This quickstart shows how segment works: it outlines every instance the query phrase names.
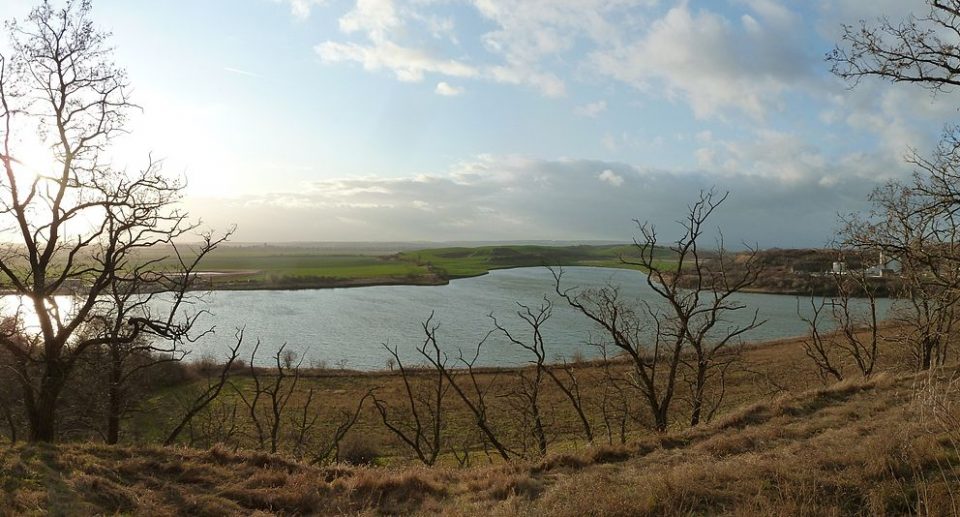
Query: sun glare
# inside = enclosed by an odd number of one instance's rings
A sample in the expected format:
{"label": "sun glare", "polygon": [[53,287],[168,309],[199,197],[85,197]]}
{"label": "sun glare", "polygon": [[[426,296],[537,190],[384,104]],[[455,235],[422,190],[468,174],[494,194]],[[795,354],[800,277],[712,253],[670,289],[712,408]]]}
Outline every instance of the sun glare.
{"label": "sun glare", "polygon": [[50,175],[53,171],[56,163],[53,154],[49,148],[46,148],[38,143],[24,143],[19,146],[17,152],[10,153],[14,159],[13,169],[18,188],[26,188],[39,177],[45,175]]}

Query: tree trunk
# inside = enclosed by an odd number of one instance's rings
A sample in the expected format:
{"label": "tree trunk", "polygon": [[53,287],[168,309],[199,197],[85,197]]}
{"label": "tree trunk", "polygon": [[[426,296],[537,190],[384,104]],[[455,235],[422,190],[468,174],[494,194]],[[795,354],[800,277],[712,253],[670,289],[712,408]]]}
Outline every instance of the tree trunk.
{"label": "tree trunk", "polygon": [[930,370],[932,363],[932,353],[933,345],[932,340],[928,338],[924,338],[921,343],[922,349],[920,370]]}
{"label": "tree trunk", "polygon": [[658,433],[662,433],[667,430],[668,420],[667,409],[668,411],[668,407],[665,403],[654,413],[655,421],[655,429]]}
{"label": "tree trunk", "polygon": [[538,450],[540,457],[545,456],[547,452],[547,440],[543,424],[538,410],[537,409],[534,419],[535,425],[534,430],[534,434],[537,440]]}
{"label": "tree trunk", "polygon": [[114,445],[119,443],[120,425],[122,406],[122,397],[123,397],[121,384],[122,370],[122,356],[116,344],[110,348],[111,358],[111,365],[109,383],[109,394],[107,424],[107,435],[106,440],[107,444]]}
{"label": "tree trunk", "polygon": [[11,444],[16,444],[18,438],[16,422],[14,420],[12,412],[9,407],[4,406],[4,415],[8,425],[10,432],[10,436]]}
{"label": "tree trunk", "polygon": [[57,437],[56,420],[56,411],[58,399],[59,387],[55,392],[48,384],[41,388],[36,405],[30,415],[30,433],[29,440],[32,442],[41,442],[50,443],[55,442]]}
{"label": "tree trunk", "polygon": [[698,363],[697,379],[692,399],[691,427],[697,426],[701,422],[704,400],[704,395],[706,380],[706,372],[708,365],[703,360]]}

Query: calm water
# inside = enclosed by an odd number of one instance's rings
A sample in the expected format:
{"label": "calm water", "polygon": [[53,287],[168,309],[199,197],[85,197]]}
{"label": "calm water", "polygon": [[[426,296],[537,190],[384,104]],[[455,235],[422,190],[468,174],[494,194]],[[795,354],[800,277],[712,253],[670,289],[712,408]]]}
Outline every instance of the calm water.
{"label": "calm water", "polygon": [[[306,355],[306,364],[324,361],[331,367],[340,364],[353,369],[383,369],[388,356],[381,343],[397,345],[405,362],[420,362],[416,349],[423,341],[421,323],[434,311],[434,321],[440,324],[438,335],[441,345],[455,356],[458,347],[470,352],[493,325],[487,315],[493,312],[508,328],[522,332],[526,329],[515,315],[516,302],[539,306],[544,295],[555,301],[553,316],[543,328],[549,358],[581,352],[586,357],[596,356],[596,349],[586,344],[599,332],[586,318],[557,301],[550,272],[542,267],[495,271],[482,277],[456,280],[445,286],[392,286],[296,291],[223,291],[210,294],[208,309],[211,314],[202,318],[199,325],[216,326],[216,333],[193,345],[195,358],[203,355],[222,356],[232,342],[235,328],[245,324],[247,340],[252,343],[259,337],[262,341],[258,362],[264,361],[282,344]],[[744,337],[748,342],[801,335],[808,329],[797,315],[797,298],[793,296],[746,294],[739,297],[750,307],[731,318],[735,322],[750,318],[755,307],[768,323]],[[656,295],[646,286],[644,275],[634,271],[594,268],[566,268],[564,286],[585,288],[600,287],[608,283],[622,286],[622,294],[633,299],[656,301]],[[522,351],[495,334],[486,343],[480,361],[487,365],[511,365],[523,363],[530,358]],[[890,305],[884,300],[884,311]]]}

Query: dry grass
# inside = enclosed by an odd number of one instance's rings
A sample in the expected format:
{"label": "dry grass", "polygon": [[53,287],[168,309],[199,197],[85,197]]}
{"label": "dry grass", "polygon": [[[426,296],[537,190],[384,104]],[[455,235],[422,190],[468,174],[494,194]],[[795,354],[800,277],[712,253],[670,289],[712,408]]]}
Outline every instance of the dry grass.
{"label": "dry grass", "polygon": [[813,515],[956,514],[960,500],[957,448],[958,388],[951,371],[940,371],[933,375],[888,374],[757,402],[730,412],[710,424],[690,430],[643,437],[627,447],[591,447],[579,453],[553,454],[542,460],[459,469],[444,467],[311,467],[269,454],[212,449],[110,447],[91,444],[67,444],[56,447],[20,446],[0,450],[0,514],[59,514],[128,513],[157,515],[324,514],[592,515],[783,514]]}
{"label": "dry grass", "polygon": [[[0,449],[0,515],[41,514],[137,514],[166,515],[331,514],[578,515],[799,514],[803,515],[956,514],[960,505],[960,381],[951,369],[920,375],[897,371],[902,359],[885,350],[883,374],[824,387],[795,339],[745,349],[742,368],[731,373],[723,406],[712,423],[685,430],[686,408],[681,398],[675,405],[674,426],[666,435],[652,435],[635,422],[626,445],[586,445],[578,435],[578,424],[558,390],[548,384],[542,395],[554,441],[547,457],[504,464],[483,455],[475,443],[471,468],[456,468],[452,457],[444,457],[437,468],[410,465],[409,453],[384,430],[373,411],[366,411],[343,445],[342,452],[360,464],[375,455],[378,466],[309,466],[283,456],[243,450],[251,436],[242,432],[233,446],[163,448],[146,445],[121,447],[74,443],[53,447],[22,445]],[[317,390],[322,422],[335,422],[340,411],[353,409],[359,394],[378,386],[378,395],[393,403],[403,400],[399,376],[388,373],[310,372],[300,388]],[[523,429],[501,398],[493,395],[491,412],[498,430],[513,440]],[[477,435],[461,405],[450,399],[447,433],[459,441]],[[585,362],[576,368],[586,400],[595,400],[602,387],[602,368]],[[487,370],[479,377],[495,394],[512,390],[515,371]],[[602,442],[606,440],[596,405],[588,404],[589,416]],[[161,418],[169,401],[159,397],[148,417]],[[165,423],[144,419],[139,435],[150,436],[144,429]]]}
{"label": "dry grass", "polygon": [[[785,393],[795,392],[823,384],[813,365],[805,356],[797,339],[788,339],[745,348],[740,362],[730,371],[724,399],[716,414],[720,417],[738,408]],[[296,418],[309,390],[314,389],[316,393],[311,413],[320,415],[312,437],[319,443],[329,436],[347,412],[352,412],[362,394],[372,389],[389,405],[393,416],[402,416],[406,410],[406,397],[400,376],[395,372],[306,371],[288,406],[284,421]],[[182,437],[183,445],[206,448],[221,440],[241,448],[256,448],[253,428],[234,389],[225,389],[221,401],[199,417]],[[524,439],[530,441],[529,424],[520,420],[508,394],[518,389],[516,370],[484,369],[478,376],[480,384],[488,393],[490,419],[498,434],[515,449],[520,449]],[[578,452],[586,446],[580,424],[565,395],[547,378],[542,385],[540,406],[551,438],[550,452]],[[408,463],[413,453],[384,427],[372,405],[368,403],[347,440],[359,435],[380,466]],[[486,461],[473,417],[451,391],[447,397],[444,409],[446,448],[438,463],[449,466],[457,465],[453,455],[447,452],[450,446],[470,448],[472,461]],[[176,401],[189,387],[182,387],[163,392],[148,403],[147,410],[139,413],[128,425],[129,441],[144,444],[156,443],[158,432],[171,427],[170,417],[180,413]],[[587,416],[598,439],[605,442],[608,436],[599,406],[604,384],[604,372],[597,362],[576,363],[576,374],[580,382]],[[224,420],[233,405],[238,405],[237,432],[229,438],[206,436],[205,431]],[[683,429],[690,420],[685,388],[680,386],[670,419],[675,430]],[[633,441],[648,433],[648,423],[630,419],[626,433]],[[893,371],[902,360],[886,349],[881,368]],[[252,390],[252,382],[242,369],[232,381],[240,390]],[[413,373],[413,383],[427,388],[435,374],[431,371]],[[631,411],[641,416],[647,413],[638,394],[630,392]],[[281,437],[280,452],[292,455],[295,449],[288,435]],[[612,368],[618,374],[628,370],[629,364],[622,362]],[[618,430],[611,432],[614,442],[619,442]],[[269,373],[264,373],[264,382],[270,382]]]}

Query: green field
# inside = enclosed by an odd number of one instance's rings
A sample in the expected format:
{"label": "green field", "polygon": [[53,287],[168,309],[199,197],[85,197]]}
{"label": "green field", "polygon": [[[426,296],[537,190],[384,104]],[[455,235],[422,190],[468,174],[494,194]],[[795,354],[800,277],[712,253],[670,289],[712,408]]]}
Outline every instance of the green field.
{"label": "green field", "polygon": [[[566,246],[518,245],[436,248],[407,251],[342,249],[322,247],[269,245],[222,246],[207,256],[201,266],[202,271],[219,273],[208,277],[210,287],[221,289],[310,288],[384,284],[441,284],[453,279],[482,275],[494,269],[541,266],[582,266],[638,268],[623,261],[636,260],[638,249],[631,245],[588,245]],[[151,250],[150,258],[159,258],[170,250]],[[657,254],[667,259],[671,252],[658,249]],[[172,267],[174,262],[168,257],[162,264]]]}

